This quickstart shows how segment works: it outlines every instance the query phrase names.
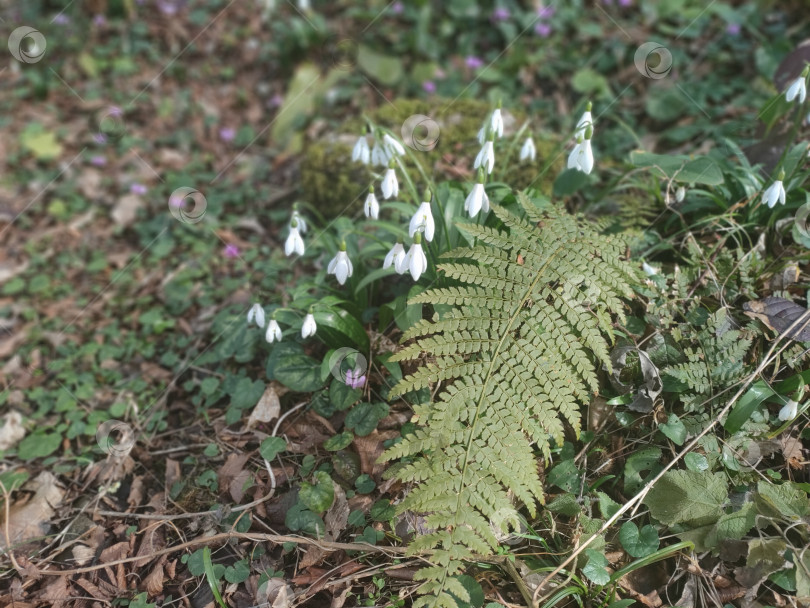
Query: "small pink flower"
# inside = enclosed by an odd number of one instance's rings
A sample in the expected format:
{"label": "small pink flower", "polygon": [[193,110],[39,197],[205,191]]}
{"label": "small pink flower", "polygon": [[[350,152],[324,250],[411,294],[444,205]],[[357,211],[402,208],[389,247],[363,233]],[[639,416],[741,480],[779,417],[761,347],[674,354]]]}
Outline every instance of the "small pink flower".
{"label": "small pink flower", "polygon": [[147,191],[147,187],[142,184],[137,183],[133,183],[130,187],[130,191],[132,194],[141,195],[145,194]]}
{"label": "small pink flower", "polygon": [[436,89],[436,86],[434,82],[428,80],[423,82],[422,87],[426,92],[431,93],[435,93]]}
{"label": "small pink flower", "polygon": [[97,156],[92,156],[90,159],[90,163],[96,166],[102,166],[106,165],[107,161],[105,157],[100,155],[95,155]]}
{"label": "small pink flower", "polygon": [[534,28],[535,34],[541,37],[546,38],[551,34],[552,30],[551,26],[548,23],[538,22]]}
{"label": "small pink flower", "polygon": [[555,7],[551,6],[542,6],[537,9],[537,14],[539,18],[544,19],[550,19],[555,13]]}
{"label": "small pink flower", "polygon": [[482,67],[484,64],[483,60],[479,57],[470,55],[466,57],[465,62],[466,66],[471,69],[476,69]]}
{"label": "small pink flower", "polygon": [[175,208],[182,208],[184,205],[184,198],[179,196],[173,196],[175,195],[171,196],[170,197],[169,202],[170,206],[171,206]]}
{"label": "small pink flower", "polygon": [[731,36],[738,36],[741,31],[741,25],[737,23],[728,23],[726,29],[726,33]]}
{"label": "small pink flower", "polygon": [[98,27],[102,26],[106,24],[106,18],[101,14],[96,14],[93,19],[93,24]]}
{"label": "small pink flower", "polygon": [[390,9],[392,13],[396,14],[400,14],[404,11],[404,6],[402,2],[398,1],[394,2]]}
{"label": "small pink flower", "polygon": [[504,21],[510,19],[510,12],[507,8],[503,7],[498,7],[493,10],[492,16],[493,20],[498,21]]}
{"label": "small pink flower", "polygon": [[224,257],[232,259],[240,256],[240,251],[238,247],[234,244],[227,244],[224,250]]}
{"label": "small pink flower", "polygon": [[222,141],[229,142],[233,141],[235,139],[236,133],[235,129],[228,127],[224,127],[219,130],[219,135]]}
{"label": "small pink flower", "polygon": [[361,388],[365,385],[366,381],[366,376],[361,374],[360,370],[349,370],[346,374],[346,384],[353,389]]}
{"label": "small pink flower", "polygon": [[107,138],[105,134],[100,132],[97,132],[92,135],[94,141],[99,144],[104,144],[107,142]]}

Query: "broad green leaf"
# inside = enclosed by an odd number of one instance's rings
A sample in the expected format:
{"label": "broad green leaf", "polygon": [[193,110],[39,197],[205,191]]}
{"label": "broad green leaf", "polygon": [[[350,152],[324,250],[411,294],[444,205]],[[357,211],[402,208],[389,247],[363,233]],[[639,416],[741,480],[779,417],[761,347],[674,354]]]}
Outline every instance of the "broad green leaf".
{"label": "broad green leaf", "polygon": [[339,381],[335,379],[331,383],[329,391],[329,397],[332,404],[339,412],[346,409],[355,403],[362,397],[362,390],[352,388],[344,382]]}
{"label": "broad green leaf", "polygon": [[773,517],[784,517],[790,519],[798,519],[810,514],[810,505],[807,494],[788,481],[778,484],[771,484],[765,481],[759,481],[757,485],[757,494],[754,500],[761,514]]}
{"label": "broad green leaf", "polygon": [[732,513],[722,515],[717,522],[714,529],[706,539],[706,544],[712,547],[717,547],[721,541],[729,539],[739,540],[743,538],[754,526],[756,518],[756,510],[755,506],[751,501],[743,504],[739,510]]}
{"label": "broad green leaf", "polygon": [[358,48],[357,61],[359,66],[364,72],[375,80],[385,85],[390,86],[396,84],[403,76],[402,62],[399,57],[382,54],[374,50],[369,46],[361,43]]}
{"label": "broad green leaf", "polygon": [[331,477],[325,472],[321,471],[317,471],[313,474],[315,478],[314,483],[303,482],[298,494],[300,502],[311,511],[315,513],[321,513],[326,511],[331,505],[334,499],[334,487]]}
{"label": "broad green leaf", "polygon": [[456,598],[459,608],[482,608],[485,596],[480,584],[472,577],[468,575],[460,575],[454,578],[462,586],[466,593],[468,598],[467,600],[462,600],[453,594]]}
{"label": "broad green leaf", "polygon": [[319,516],[308,509],[300,503],[295,503],[287,512],[285,518],[285,525],[290,531],[295,532],[302,531],[313,535],[322,536],[325,530],[324,522]]}
{"label": "broad green leaf", "polygon": [[655,552],[659,546],[659,537],[655,528],[650,525],[645,525],[639,530],[635,523],[631,521],[627,521],[621,527],[619,533],[619,539],[622,545],[629,555],[633,557],[640,558],[645,557]]}
{"label": "broad green leaf", "polygon": [[267,437],[262,442],[259,448],[259,451],[262,457],[268,461],[272,461],[278,454],[286,449],[286,441],[280,437]]}
{"label": "broad green leaf", "polygon": [[677,445],[683,445],[687,435],[687,431],[683,422],[674,414],[670,414],[666,423],[659,425],[659,430],[667,437]]}
{"label": "broad green leaf", "polygon": [[697,472],[705,471],[709,469],[709,463],[705,456],[696,452],[688,452],[684,458],[684,462],[689,470]]}
{"label": "broad green leaf", "polygon": [[388,415],[389,409],[387,403],[364,403],[366,402],[355,405],[347,416],[345,422],[345,426],[349,429],[353,429],[358,436],[365,436],[373,432],[379,422]]}
{"label": "broad green leaf", "polygon": [[600,512],[601,512],[603,518],[608,519],[614,515],[620,508],[620,505],[603,492],[596,492],[599,499]]}
{"label": "broad green leaf", "polygon": [[747,421],[764,400],[775,393],[764,381],[758,381],[751,386],[735,405],[723,425],[726,431],[733,434],[740,430],[745,422]]}
{"label": "broad green leaf", "polygon": [[662,172],[664,177],[673,178],[679,182],[712,185],[718,185],[724,182],[722,171],[716,160],[703,156],[692,159],[684,155],[676,155],[656,154],[640,150],[635,150],[630,153],[630,162],[634,165],[640,167],[653,167]]}
{"label": "broad green leaf", "polygon": [[373,504],[368,515],[375,521],[384,522],[390,521],[394,516],[396,512],[396,508],[390,504],[390,500],[386,499],[380,499]]}
{"label": "broad green leaf", "polygon": [[242,377],[231,394],[231,406],[238,409],[245,409],[254,407],[262,396],[266,387],[264,382],[260,380],[251,381],[248,377]]}
{"label": "broad green leaf", "polygon": [[44,131],[40,125],[30,125],[20,134],[20,142],[23,148],[27,149],[38,160],[51,160],[60,156],[63,149],[56,139],[56,134],[51,131]]}
{"label": "broad green leaf", "polygon": [[585,576],[594,583],[598,585],[606,585],[610,580],[610,575],[607,570],[608,562],[604,554],[600,551],[588,549],[584,552],[589,559],[582,572]]}
{"label": "broad green leaf", "polygon": [[369,352],[369,339],[365,330],[358,320],[347,311],[339,308],[334,308],[329,310],[316,310],[313,315],[317,324],[317,334],[328,346],[337,348],[354,345],[362,352]]}
{"label": "broad green leaf", "polygon": [[764,576],[787,567],[787,561],[783,555],[787,546],[784,540],[775,538],[756,538],[749,541],[747,561],[746,565],[750,567],[755,567],[759,569]]}
{"label": "broad green leaf", "polygon": [[52,454],[58,449],[63,439],[59,433],[43,432],[36,432],[25,437],[19,444],[17,450],[17,457],[24,461],[31,460],[48,456]]}
{"label": "broad green leaf", "polygon": [[275,346],[272,351],[267,363],[267,370],[268,378],[277,380],[292,390],[299,392],[312,392],[322,387],[324,383],[321,378],[320,371],[320,363],[304,353],[302,348],[297,343],[282,343]]}
{"label": "broad green leaf", "polygon": [[354,435],[349,431],[345,431],[332,437],[323,443],[323,447],[328,451],[337,451],[345,448],[353,441]]}
{"label": "broad green leaf", "polygon": [[659,461],[662,451],[658,448],[645,448],[635,453],[627,459],[625,466],[624,477],[624,487],[625,493],[630,494],[634,493],[641,488],[644,483],[641,473],[649,470],[648,477],[656,474],[663,468]]}
{"label": "broad green leaf", "polygon": [[726,477],[720,473],[710,474],[684,470],[670,471],[663,475],[647,494],[644,500],[654,518],[667,525],[673,525],[679,523],[688,523],[692,526],[699,526],[716,521],[720,516],[728,497]]}

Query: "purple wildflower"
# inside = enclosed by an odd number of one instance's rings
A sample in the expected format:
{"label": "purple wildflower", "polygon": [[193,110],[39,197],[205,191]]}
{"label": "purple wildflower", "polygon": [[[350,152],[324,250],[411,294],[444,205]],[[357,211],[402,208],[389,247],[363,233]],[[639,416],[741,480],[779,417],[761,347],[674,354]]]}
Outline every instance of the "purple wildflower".
{"label": "purple wildflower", "polygon": [[227,244],[224,250],[224,257],[232,259],[240,256],[240,251],[238,247],[234,244]]}
{"label": "purple wildflower", "polygon": [[346,376],[346,384],[353,389],[361,388],[365,385],[366,381],[366,375],[361,375],[361,371],[359,370],[351,370],[347,371]]}
{"label": "purple wildflower", "polygon": [[130,191],[132,194],[141,195],[146,194],[148,188],[144,185],[139,183],[133,183],[130,187]]}
{"label": "purple wildflower", "polygon": [[392,13],[396,14],[400,14],[404,11],[404,6],[402,2],[398,1],[392,5],[390,9]]}
{"label": "purple wildflower", "polygon": [[226,142],[230,142],[234,140],[236,133],[235,129],[228,127],[224,127],[219,130],[219,135],[222,140]]}
{"label": "purple wildflower", "polygon": [[731,36],[738,36],[741,31],[741,25],[737,23],[728,23],[726,27],[726,33]]}
{"label": "purple wildflower", "polygon": [[465,62],[466,66],[471,69],[477,69],[483,66],[484,64],[483,60],[476,56],[471,55],[466,57]]}
{"label": "purple wildflower", "polygon": [[535,34],[541,37],[546,38],[551,34],[552,30],[551,26],[548,24],[543,22],[539,22],[535,25],[534,30]]}
{"label": "purple wildflower", "polygon": [[106,24],[106,18],[101,14],[96,14],[93,19],[93,24],[98,27],[102,26]]}
{"label": "purple wildflower", "polygon": [[96,166],[102,166],[106,165],[107,161],[105,157],[100,155],[95,155],[90,158],[90,163]]}
{"label": "purple wildflower", "polygon": [[509,19],[511,15],[509,10],[504,7],[498,7],[493,10],[492,16],[493,20],[498,21],[504,21]]}
{"label": "purple wildflower", "polygon": [[433,81],[427,80],[422,83],[422,87],[426,92],[431,94],[436,92],[436,86]]}
{"label": "purple wildflower", "polygon": [[618,0],[618,4],[623,7],[628,7],[632,5],[632,0]]}
{"label": "purple wildflower", "polygon": [[104,144],[107,142],[107,138],[105,134],[101,132],[95,132],[92,137],[95,142],[99,144]]}
{"label": "purple wildflower", "polygon": [[70,17],[63,13],[59,13],[52,19],[52,23],[59,25],[66,25],[70,23]]}
{"label": "purple wildflower", "polygon": [[170,206],[177,208],[181,208],[184,206],[185,202],[184,198],[180,196],[172,195],[169,200]]}

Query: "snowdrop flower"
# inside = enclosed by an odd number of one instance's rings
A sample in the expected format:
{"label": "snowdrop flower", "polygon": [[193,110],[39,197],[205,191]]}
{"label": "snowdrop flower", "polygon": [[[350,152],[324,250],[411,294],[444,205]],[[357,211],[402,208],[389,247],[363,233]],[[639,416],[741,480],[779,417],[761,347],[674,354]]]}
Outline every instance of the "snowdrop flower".
{"label": "snowdrop flower", "polygon": [[334,274],[336,277],[340,285],[343,285],[348,277],[352,276],[353,270],[352,264],[347,255],[345,242],[341,242],[340,249],[328,265],[327,270],[327,274]]}
{"label": "snowdrop flower", "polygon": [[315,335],[317,328],[317,326],[313,315],[310,311],[305,317],[302,327],[301,334],[304,339]]}
{"label": "snowdrop flower", "polygon": [[271,319],[268,325],[265,336],[267,342],[272,343],[275,341],[282,341],[282,333],[280,327],[275,319]]}
{"label": "snowdrop flower", "polygon": [[291,223],[292,226],[292,220],[296,220],[298,225],[298,229],[299,233],[304,234],[307,232],[307,224],[303,217],[299,213],[295,208],[292,214]]}
{"label": "snowdrop flower", "polygon": [[592,129],[588,126],[584,141],[581,136],[578,142],[570,154],[568,159],[567,166],[570,169],[576,169],[590,175],[594,165],[594,160],[592,151],[590,138],[592,134]]}
{"label": "snowdrop flower", "polygon": [[478,142],[483,146],[485,142],[487,137],[488,126],[486,125],[480,128],[477,134],[477,138]]}
{"label": "snowdrop flower", "polygon": [[785,97],[788,102],[793,101],[798,96],[800,105],[805,102],[807,92],[806,89],[806,83],[807,77],[810,72],[810,68],[805,67],[800,76],[793,80],[789,87],[787,88]]}
{"label": "snowdrop flower", "polygon": [[371,161],[372,165],[381,166],[385,166],[389,163],[390,157],[385,147],[380,144],[379,140],[375,138],[374,146],[371,151]]}
{"label": "snowdrop flower", "polygon": [[383,270],[393,265],[395,270],[398,274],[403,274],[408,269],[407,264],[407,255],[401,242],[397,242],[387,254],[383,263]]}
{"label": "snowdrop flower", "polygon": [[299,224],[297,219],[293,218],[291,222],[289,235],[285,243],[285,255],[289,256],[294,252],[299,255],[303,255],[305,251],[305,246],[302,238],[299,232]]}
{"label": "snowdrop flower", "polygon": [[646,262],[642,262],[642,270],[649,276],[655,276],[659,274],[659,272],[657,269]]}
{"label": "snowdrop flower", "polygon": [[395,139],[386,132],[383,137],[383,145],[388,155],[389,160],[395,156],[405,156],[405,150],[403,146]]}
{"label": "snowdrop flower", "polygon": [[763,202],[767,203],[769,208],[773,208],[778,200],[784,206],[786,198],[786,192],[783,183],[784,175],[784,171],[780,171],[778,178],[772,185],[767,188],[763,194]]}
{"label": "snowdrop flower", "polygon": [[365,133],[363,133],[358,139],[353,148],[352,153],[352,161],[359,161],[363,164],[369,164],[371,157],[371,153]]}
{"label": "snowdrop flower", "polygon": [[686,194],[686,190],[684,186],[679,186],[676,191],[675,198],[675,199],[677,203],[681,203],[684,199]]}
{"label": "snowdrop flower", "polygon": [[415,240],[407,254],[406,259],[406,264],[414,280],[418,280],[421,275],[427,268],[427,260],[421,244],[421,234],[416,232]]}
{"label": "snowdrop flower", "polygon": [[254,319],[258,327],[262,328],[265,324],[265,312],[262,306],[258,303],[254,303],[250,309],[247,315],[247,323],[250,324]]}
{"label": "snowdrop flower", "polygon": [[499,101],[497,108],[493,112],[490,119],[490,127],[493,133],[499,138],[503,137],[503,132],[504,124],[501,109],[501,105]]}
{"label": "snowdrop flower", "polygon": [[364,205],[364,210],[365,216],[374,219],[378,219],[379,215],[379,204],[377,199],[374,193],[374,188],[372,185],[369,189],[369,193],[366,198]]}
{"label": "snowdrop flower", "polygon": [[494,136],[492,132],[490,132],[488,140],[486,141],[476,157],[474,164],[474,168],[484,167],[486,165],[487,174],[491,174],[494,167],[495,160],[494,153],[494,146],[493,142]]}
{"label": "snowdrop flower", "polygon": [[484,188],[483,180],[484,182],[483,170],[479,170],[478,183],[475,184],[465,201],[464,210],[469,212],[471,218],[476,216],[482,209],[485,213],[489,211],[489,200]]}
{"label": "snowdrop flower", "polygon": [[574,138],[578,140],[581,135],[584,138],[586,130],[589,126],[593,127],[593,120],[591,112],[592,107],[592,103],[588,101],[585,112],[582,115],[576,126]]}
{"label": "snowdrop flower", "polygon": [[387,199],[397,196],[399,191],[397,177],[393,167],[389,167],[384,174],[381,186],[382,193],[384,198]]}
{"label": "snowdrop flower", "polygon": [[[430,202],[422,202],[417,211],[411,219],[409,225],[409,235],[412,239],[417,232],[424,231],[426,241],[432,241],[435,229],[435,223],[431,213],[431,206]],[[425,198],[430,198],[429,195]]]}
{"label": "snowdrop flower", "polygon": [[797,416],[798,410],[798,402],[791,399],[787,403],[787,404],[780,409],[778,416],[779,420],[784,421],[791,420]]}
{"label": "snowdrop flower", "polygon": [[527,159],[531,161],[534,161],[536,157],[536,150],[535,145],[531,136],[526,138],[526,139],[520,151],[519,160],[523,161]]}

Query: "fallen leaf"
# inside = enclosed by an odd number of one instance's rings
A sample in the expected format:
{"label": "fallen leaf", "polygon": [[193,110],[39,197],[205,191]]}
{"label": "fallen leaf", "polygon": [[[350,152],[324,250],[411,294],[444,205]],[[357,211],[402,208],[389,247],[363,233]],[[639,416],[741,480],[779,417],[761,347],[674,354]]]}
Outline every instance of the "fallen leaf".
{"label": "fallen leaf", "polygon": [[[768,327],[779,334],[783,334],[800,342],[810,341],[810,311],[806,308],[784,298],[770,296],[759,300],[750,301],[743,304],[743,308],[748,316],[759,319]],[[787,330],[799,320],[794,328],[789,331]]]}
{"label": "fallen leaf", "polygon": [[340,485],[333,482],[334,490],[334,500],[324,517],[325,529],[325,536],[326,540],[336,540],[347,525],[350,511],[347,499],[344,491]]}
{"label": "fallen leaf", "polygon": [[25,437],[26,431],[22,423],[23,419],[21,414],[15,411],[11,411],[5,415],[3,425],[0,429],[0,451],[8,450]]}
{"label": "fallen leaf", "polygon": [[[28,482],[23,488],[34,493],[33,497],[26,502],[19,501],[10,506],[8,521],[3,524],[13,547],[29,540],[47,535],[50,528],[50,521],[55,513],[54,509],[60,505],[65,493],[58,487],[56,478],[49,472],[43,471],[34,479]],[[5,547],[6,535],[2,534],[0,538],[0,547]]]}
{"label": "fallen leaf", "polygon": [[279,397],[272,382],[266,388],[259,401],[252,411],[246,424],[246,429],[250,428],[257,422],[269,423],[280,415],[280,404]]}
{"label": "fallen leaf", "polygon": [[136,220],[138,211],[144,207],[144,202],[141,196],[134,194],[127,194],[119,198],[110,215],[117,225],[124,227],[128,227]]}

